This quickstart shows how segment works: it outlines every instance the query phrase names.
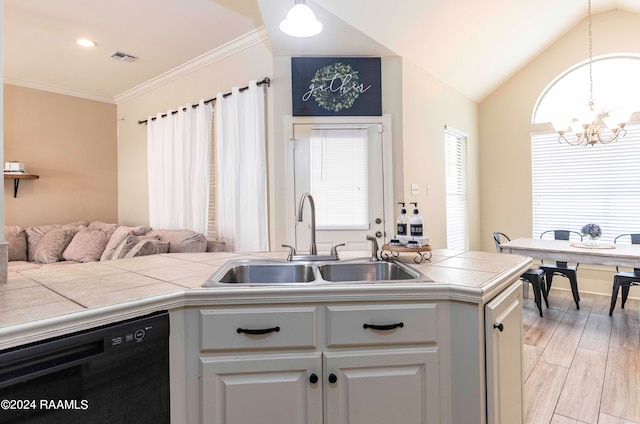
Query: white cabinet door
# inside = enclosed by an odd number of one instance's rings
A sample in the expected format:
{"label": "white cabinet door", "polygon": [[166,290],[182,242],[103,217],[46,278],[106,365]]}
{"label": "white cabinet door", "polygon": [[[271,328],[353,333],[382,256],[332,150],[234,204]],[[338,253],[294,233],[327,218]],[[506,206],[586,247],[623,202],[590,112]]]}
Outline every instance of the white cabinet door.
{"label": "white cabinet door", "polygon": [[325,353],[324,365],[325,405],[325,424],[370,424],[374,423],[407,424],[439,423],[439,385],[438,352],[435,348],[397,350],[389,351],[358,351],[339,353]]}
{"label": "white cabinet door", "polygon": [[485,306],[486,362],[487,394],[488,424],[518,424],[523,422],[523,375],[522,282],[518,280]]}
{"label": "white cabinet door", "polygon": [[292,355],[252,355],[228,357],[201,357],[202,411],[202,424],[322,424],[323,419],[322,406],[322,363],[320,353]]}

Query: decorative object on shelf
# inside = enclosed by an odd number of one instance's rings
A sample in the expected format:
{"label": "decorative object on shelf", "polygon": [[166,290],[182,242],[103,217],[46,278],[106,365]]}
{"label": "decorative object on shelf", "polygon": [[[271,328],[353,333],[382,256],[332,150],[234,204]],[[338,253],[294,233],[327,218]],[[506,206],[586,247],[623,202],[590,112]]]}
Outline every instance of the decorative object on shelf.
{"label": "decorative object on shelf", "polygon": [[602,233],[601,227],[598,224],[592,223],[584,225],[581,229],[581,233],[584,238],[583,243],[586,246],[593,247],[597,247],[599,244],[599,238],[601,237]]}
{"label": "decorative object on shelf", "polygon": [[5,162],[4,167],[4,172],[7,173],[15,173],[19,174],[26,173],[25,166],[24,164],[17,161],[8,161],[10,162]]}
{"label": "decorative object on shelf", "polygon": [[25,164],[17,161],[9,161],[4,163],[4,179],[13,179],[14,187],[14,198],[16,198],[19,186],[20,179],[37,179],[40,177],[37,175],[29,174],[25,168]]}
{"label": "decorative object on shelf", "polygon": [[400,253],[415,253],[418,255],[414,258],[414,262],[418,264],[422,263],[425,260],[430,260],[432,256],[431,250],[431,246],[427,245],[422,246],[418,248],[414,248],[403,246],[387,244],[383,244],[380,255],[385,259],[389,259],[390,257],[397,258],[399,257]]}
{"label": "decorative object on shelf", "polygon": [[381,58],[358,58],[294,57],[291,60],[292,82],[292,110],[293,116],[381,116],[382,112],[381,101]]}
{"label": "decorative object on shelf", "polygon": [[295,4],[289,11],[285,19],[280,24],[280,30],[285,34],[296,37],[308,37],[316,35],[322,31],[323,27],[322,23],[318,21],[314,13],[309,6],[306,5],[304,0],[295,0]]}
{"label": "decorative object on shelf", "polygon": [[[575,118],[571,120],[567,119],[559,118],[553,122],[554,127],[559,134],[558,141],[562,143],[563,141],[571,145],[593,145],[599,142],[603,144],[607,144],[625,136],[627,131],[624,128],[630,117],[630,113],[621,111],[598,113],[593,97],[592,52],[592,33],[591,0],[588,0],[588,30],[589,64],[589,72],[590,94],[588,102],[588,109],[578,114],[579,118]],[[609,129],[612,135],[606,136],[601,133],[601,126],[603,122]],[[575,133],[575,138],[567,138],[565,135],[569,128]]]}

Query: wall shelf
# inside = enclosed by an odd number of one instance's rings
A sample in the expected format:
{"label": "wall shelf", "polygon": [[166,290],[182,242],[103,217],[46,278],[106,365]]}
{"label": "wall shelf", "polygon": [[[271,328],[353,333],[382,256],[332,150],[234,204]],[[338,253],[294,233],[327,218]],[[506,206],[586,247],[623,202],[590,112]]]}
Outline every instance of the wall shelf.
{"label": "wall shelf", "polygon": [[4,174],[4,178],[7,179],[13,179],[14,181],[14,198],[18,197],[17,196],[18,189],[20,180],[23,179],[39,179],[39,175],[30,174],[26,173],[9,173],[5,172]]}

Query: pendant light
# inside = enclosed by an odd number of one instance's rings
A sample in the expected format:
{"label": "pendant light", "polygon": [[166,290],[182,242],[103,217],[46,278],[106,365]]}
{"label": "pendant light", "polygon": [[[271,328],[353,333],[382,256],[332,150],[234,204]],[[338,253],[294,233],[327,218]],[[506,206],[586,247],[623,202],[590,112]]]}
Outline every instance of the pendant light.
{"label": "pendant light", "polygon": [[296,37],[308,37],[316,35],[322,31],[323,27],[322,23],[317,20],[312,10],[306,5],[304,0],[295,0],[295,4],[289,11],[285,19],[280,24],[281,31],[288,35]]}

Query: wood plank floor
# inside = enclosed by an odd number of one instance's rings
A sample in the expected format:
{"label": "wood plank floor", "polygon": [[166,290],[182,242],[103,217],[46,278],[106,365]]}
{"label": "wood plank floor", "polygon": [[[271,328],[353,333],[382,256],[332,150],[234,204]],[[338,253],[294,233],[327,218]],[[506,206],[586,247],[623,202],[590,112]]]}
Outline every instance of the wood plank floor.
{"label": "wood plank floor", "polygon": [[622,310],[619,299],[612,317],[607,316],[611,297],[581,293],[580,311],[576,309],[570,291],[552,289],[549,298],[550,309],[543,306],[544,317],[540,318],[533,299],[524,299],[524,368],[525,424],[579,424],[583,423],[614,424],[640,424],[640,302],[631,298]]}

